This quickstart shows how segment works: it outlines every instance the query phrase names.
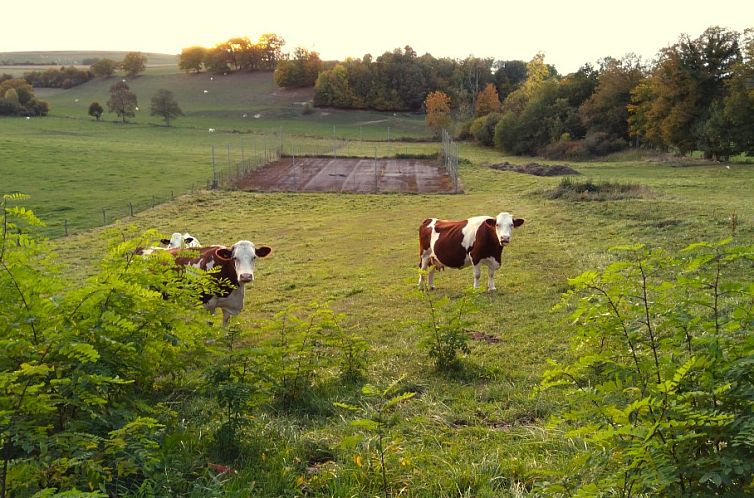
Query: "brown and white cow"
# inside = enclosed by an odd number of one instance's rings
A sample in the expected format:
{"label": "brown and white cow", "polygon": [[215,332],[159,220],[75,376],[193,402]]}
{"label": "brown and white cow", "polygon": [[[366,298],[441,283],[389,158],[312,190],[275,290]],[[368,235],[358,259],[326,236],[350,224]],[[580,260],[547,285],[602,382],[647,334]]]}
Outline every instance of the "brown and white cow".
{"label": "brown and white cow", "polygon": [[[432,218],[424,220],[419,229],[419,241],[420,269],[428,271],[427,277],[429,288],[434,289],[433,277],[435,269],[441,270],[445,267],[460,268],[472,265],[474,273],[473,288],[478,288],[482,265],[488,266],[488,291],[496,290],[493,277],[496,270],[500,267],[503,248],[510,243],[512,228],[521,226],[525,219],[515,218],[509,213],[502,212],[495,218],[488,216],[477,216],[462,220],[443,220]],[[419,280],[419,289],[425,287],[423,273]]]}
{"label": "brown and white cow", "polygon": [[176,264],[184,266],[192,266],[207,271],[219,268],[209,274],[219,283],[219,289],[216,294],[201,296],[204,305],[213,315],[217,307],[223,311],[223,326],[227,326],[230,316],[238,315],[243,308],[245,293],[245,285],[253,281],[256,259],[265,257],[271,252],[271,248],[266,246],[256,247],[252,242],[245,240],[237,241],[231,248],[219,245],[190,249],[170,249],[169,251],[175,258]]}

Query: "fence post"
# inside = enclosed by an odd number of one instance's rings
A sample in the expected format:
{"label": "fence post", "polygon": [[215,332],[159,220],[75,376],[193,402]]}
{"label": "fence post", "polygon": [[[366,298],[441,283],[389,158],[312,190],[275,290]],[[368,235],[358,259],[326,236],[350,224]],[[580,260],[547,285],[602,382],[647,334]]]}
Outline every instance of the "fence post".
{"label": "fence post", "polygon": [[215,163],[215,151],[214,144],[211,145],[212,165],[212,187],[213,189],[217,187],[217,179]]}
{"label": "fence post", "polygon": [[102,208],[103,221],[103,225],[106,225],[106,209],[104,208]]}
{"label": "fence post", "polygon": [[152,208],[156,207],[155,206],[155,197],[156,196],[152,195]]}
{"label": "fence post", "polygon": [[133,217],[134,215],[133,211],[133,207],[132,202],[127,203],[129,204],[130,216]]}
{"label": "fence post", "polygon": [[64,219],[64,228],[65,236],[68,236],[68,220],[66,219]]}

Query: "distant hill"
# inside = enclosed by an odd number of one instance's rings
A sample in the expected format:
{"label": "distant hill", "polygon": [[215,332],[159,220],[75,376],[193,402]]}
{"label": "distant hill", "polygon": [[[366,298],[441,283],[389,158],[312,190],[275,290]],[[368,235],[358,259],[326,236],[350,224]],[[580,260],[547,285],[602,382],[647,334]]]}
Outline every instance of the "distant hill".
{"label": "distant hill", "polygon": [[[25,51],[21,52],[0,52],[0,66],[7,65],[89,65],[93,59],[107,58],[118,61],[122,60],[129,51]],[[147,65],[160,65],[177,64],[180,56],[176,54],[169,54],[142,52],[147,58]]]}

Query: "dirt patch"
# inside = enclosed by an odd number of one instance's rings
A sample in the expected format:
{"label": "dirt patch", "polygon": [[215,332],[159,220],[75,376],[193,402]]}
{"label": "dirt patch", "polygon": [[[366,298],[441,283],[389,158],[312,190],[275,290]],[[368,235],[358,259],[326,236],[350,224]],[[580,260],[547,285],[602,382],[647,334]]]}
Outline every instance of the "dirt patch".
{"label": "dirt patch", "polygon": [[501,342],[501,339],[497,337],[483,332],[475,331],[467,331],[470,338],[474,340],[486,342],[492,344]]}
{"label": "dirt patch", "polygon": [[286,157],[248,173],[237,182],[236,189],[255,191],[380,193],[390,192],[413,193],[451,193],[462,192],[460,185],[456,189],[452,180],[443,167],[416,159],[372,158],[294,157]]}
{"label": "dirt patch", "polygon": [[506,161],[506,162],[489,166],[493,169],[507,171],[511,171],[538,176],[554,176],[575,175],[579,175],[581,173],[567,165],[544,165],[536,163],[531,163],[524,165],[520,165],[512,164]]}

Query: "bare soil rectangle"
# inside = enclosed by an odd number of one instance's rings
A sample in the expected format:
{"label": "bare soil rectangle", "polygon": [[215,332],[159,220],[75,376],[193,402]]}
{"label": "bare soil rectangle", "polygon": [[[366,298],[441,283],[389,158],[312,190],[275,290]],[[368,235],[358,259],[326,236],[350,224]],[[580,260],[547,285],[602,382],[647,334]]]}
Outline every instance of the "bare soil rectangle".
{"label": "bare soil rectangle", "polygon": [[237,182],[237,188],[244,190],[261,191],[381,193],[393,192],[406,193],[457,193],[453,182],[444,167],[414,159],[376,158],[286,157],[248,173]]}

